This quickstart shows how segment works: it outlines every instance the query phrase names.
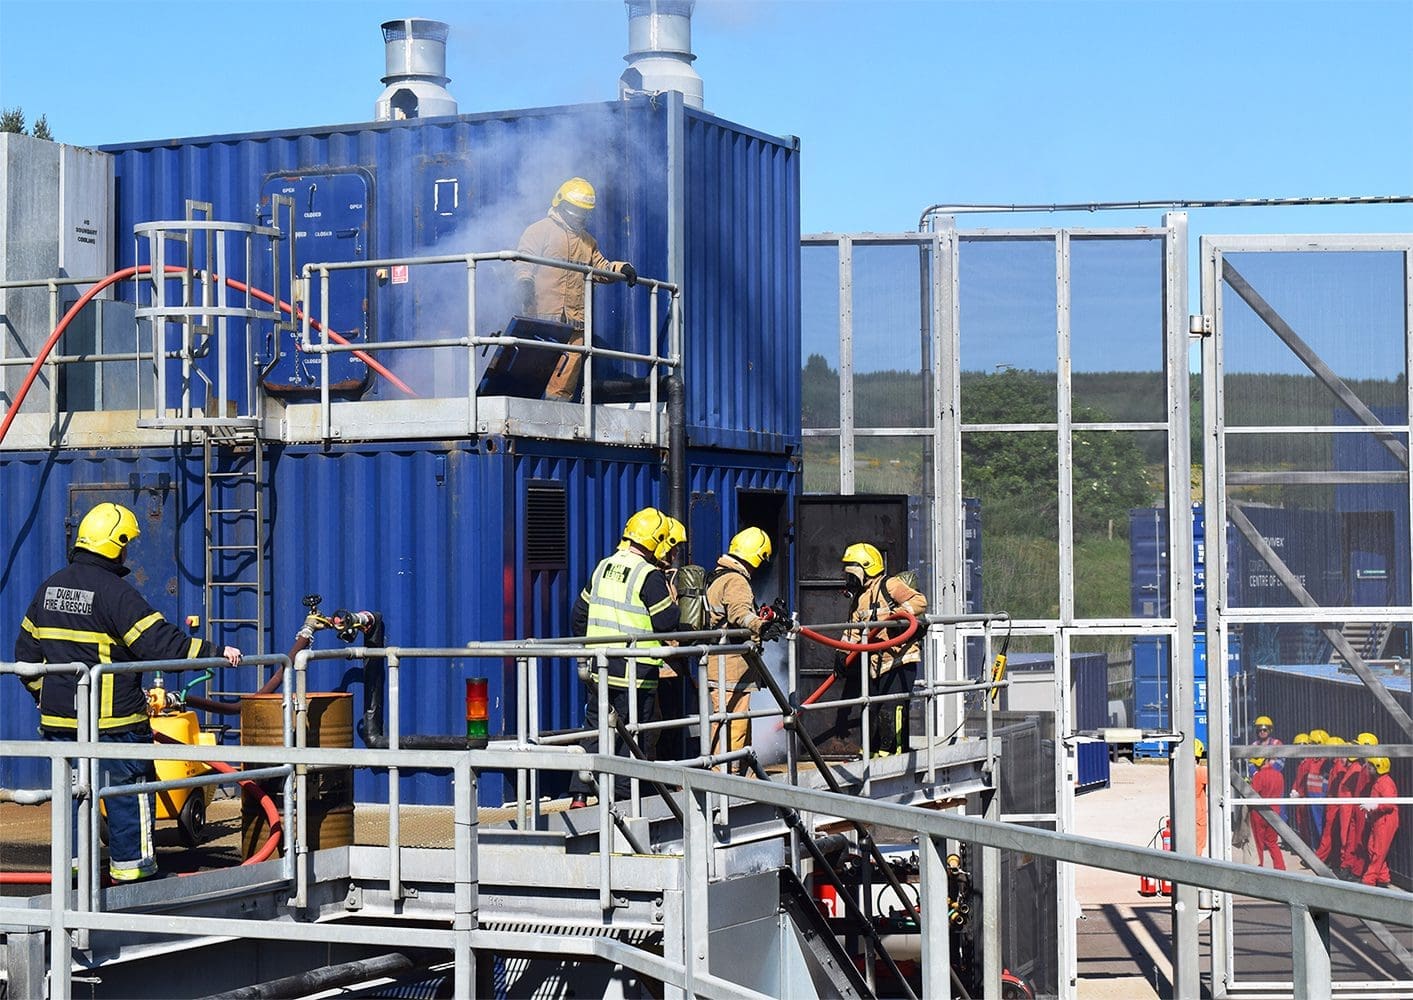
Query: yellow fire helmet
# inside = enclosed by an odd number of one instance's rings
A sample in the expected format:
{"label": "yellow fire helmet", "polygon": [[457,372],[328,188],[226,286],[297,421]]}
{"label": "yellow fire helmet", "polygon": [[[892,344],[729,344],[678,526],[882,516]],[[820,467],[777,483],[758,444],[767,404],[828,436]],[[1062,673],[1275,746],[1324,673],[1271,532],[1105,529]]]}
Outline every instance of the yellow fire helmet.
{"label": "yellow fire helmet", "polygon": [[686,530],[682,522],[670,516],[666,516],[667,527],[665,535],[658,543],[654,550],[654,557],[660,563],[666,564],[670,559],[673,552],[686,538]]}
{"label": "yellow fire helmet", "polygon": [[859,566],[868,579],[884,573],[884,564],[882,555],[878,549],[870,543],[858,542],[848,546],[844,552],[841,560],[846,569],[850,566]]}
{"label": "yellow fire helmet", "polygon": [[637,544],[649,552],[654,552],[658,543],[666,537],[668,516],[655,507],[646,507],[634,513],[626,522],[622,536],[623,540]]}
{"label": "yellow fire helmet", "polygon": [[1293,743],[1296,745],[1308,744],[1312,742],[1309,734],[1303,732],[1297,734],[1294,738]]}
{"label": "yellow fire helmet", "polygon": [[1376,758],[1370,758],[1370,763],[1375,771],[1379,775],[1385,775],[1389,773],[1391,766],[1390,758],[1386,757],[1380,757]]}
{"label": "yellow fire helmet", "polygon": [[730,541],[728,551],[732,555],[754,568],[758,568],[772,556],[772,547],[768,535],[759,527],[748,527],[737,533]]}
{"label": "yellow fire helmet", "polygon": [[1206,756],[1206,748],[1204,742],[1199,738],[1194,738],[1193,743],[1194,754],[1196,758],[1201,759]]}
{"label": "yellow fire helmet", "polygon": [[1355,739],[1356,745],[1366,745],[1370,746],[1377,745],[1379,741],[1375,734],[1366,731],[1359,734]]}
{"label": "yellow fire helmet", "polygon": [[105,502],[97,505],[86,514],[80,523],[75,548],[86,550],[110,559],[119,559],[128,544],[141,534],[135,514],[127,507],[111,502]]}
{"label": "yellow fire helmet", "polygon": [[1251,762],[1252,766],[1258,769],[1266,763],[1266,759],[1261,757],[1252,757]]}
{"label": "yellow fire helmet", "polygon": [[591,211],[596,207],[596,191],[590,182],[581,177],[574,177],[565,181],[558,189],[552,200],[552,208],[558,208],[564,202],[586,212]]}
{"label": "yellow fire helmet", "polygon": [[1265,715],[1261,715],[1256,718],[1253,725],[1258,728],[1262,727],[1273,728],[1273,723],[1270,717]]}
{"label": "yellow fire helmet", "polygon": [[1329,740],[1329,734],[1323,729],[1316,728],[1309,731],[1309,736],[1310,742],[1314,744],[1326,744]]}

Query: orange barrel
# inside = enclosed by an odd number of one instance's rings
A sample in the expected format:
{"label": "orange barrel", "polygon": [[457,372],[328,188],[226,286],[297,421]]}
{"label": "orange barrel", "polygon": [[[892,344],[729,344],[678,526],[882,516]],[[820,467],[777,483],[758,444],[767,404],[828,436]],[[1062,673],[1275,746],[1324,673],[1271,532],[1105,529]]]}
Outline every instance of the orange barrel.
{"label": "orange barrel", "polygon": [[[353,768],[310,770],[307,780],[309,818],[307,826],[311,850],[352,845],[354,840]],[[312,693],[307,695],[308,703],[306,742],[309,747],[353,747],[353,699],[350,693]],[[279,694],[241,696],[241,746],[283,746],[282,698]],[[252,789],[244,788],[242,798],[242,855],[247,859],[257,852],[269,835],[269,822],[258,796]],[[274,780],[258,783],[280,809],[283,805],[283,781]],[[284,850],[289,837],[283,837],[280,846]]]}

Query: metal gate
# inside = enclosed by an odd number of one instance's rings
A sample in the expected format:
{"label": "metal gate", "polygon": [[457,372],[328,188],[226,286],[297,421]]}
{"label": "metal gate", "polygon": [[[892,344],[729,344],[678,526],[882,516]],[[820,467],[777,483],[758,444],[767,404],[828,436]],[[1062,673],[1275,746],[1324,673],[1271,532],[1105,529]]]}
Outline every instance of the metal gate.
{"label": "metal gate", "polygon": [[[1379,745],[1325,749],[1323,776],[1338,762],[1344,777],[1372,757],[1388,758],[1399,795],[1413,787],[1413,759],[1398,756],[1413,740],[1408,671],[1413,614],[1408,455],[1413,308],[1413,245],[1407,237],[1205,237],[1201,242],[1203,312],[1192,325],[1203,337],[1205,472],[1207,510],[1208,649],[1240,648],[1230,682],[1209,684],[1212,728],[1228,738],[1211,740],[1214,848],[1222,857],[1251,860],[1251,819],[1236,807],[1252,794],[1252,755],[1265,754],[1279,770],[1286,804],[1275,849],[1286,866],[1326,877],[1369,867],[1338,810],[1314,803],[1323,774],[1311,774],[1310,744],[1283,760],[1269,746],[1257,748],[1256,718],[1269,716],[1275,738],[1287,745],[1320,729],[1352,743],[1361,732],[1372,733]],[[1270,928],[1264,907],[1228,898],[1214,911],[1213,992],[1218,996],[1291,987],[1290,928]],[[1351,920],[1330,925],[1333,992],[1353,995],[1413,990],[1413,962],[1408,941],[1379,924]],[[1413,884],[1413,812],[1405,803],[1384,874],[1404,890]],[[1344,830],[1348,846],[1325,830]]]}
{"label": "metal gate", "polygon": [[[958,231],[948,218],[927,234],[810,236],[802,241],[805,490],[830,493],[892,492],[910,497],[912,565],[922,565],[932,607],[947,615],[961,614],[981,591],[981,608],[1013,614],[1009,649],[1048,663],[1051,697],[1043,710],[1026,709],[1041,725],[1033,760],[1009,762],[1011,774],[1031,788],[1023,811],[1002,812],[1001,819],[1072,832],[1077,746],[1096,735],[1080,731],[1071,654],[1102,654],[1118,677],[1141,642],[1162,650],[1162,674],[1170,690],[1170,730],[1151,734],[1162,748],[1193,727],[1192,600],[1186,215],[1171,214],[1156,228]],[[1075,996],[1077,906],[1068,865],[1039,875],[1056,889],[1025,916],[1000,912],[999,920],[1024,919],[1037,928],[1030,954],[987,957],[1025,968],[1040,993]],[[1129,580],[1129,511],[1157,507],[1167,521],[1172,557],[1164,561],[1170,602],[1140,606],[1115,579]],[[948,680],[976,676],[989,666],[978,633],[954,627],[931,637],[927,669]],[[1176,980],[1196,982],[1196,893],[1180,887]],[[1174,822],[1180,848],[1193,845],[1193,799],[1176,797]],[[1174,757],[1175,780],[1192,785],[1192,755]],[[957,717],[939,719],[939,733],[955,732],[968,721],[959,707]],[[967,556],[980,552],[981,573],[970,573]]]}

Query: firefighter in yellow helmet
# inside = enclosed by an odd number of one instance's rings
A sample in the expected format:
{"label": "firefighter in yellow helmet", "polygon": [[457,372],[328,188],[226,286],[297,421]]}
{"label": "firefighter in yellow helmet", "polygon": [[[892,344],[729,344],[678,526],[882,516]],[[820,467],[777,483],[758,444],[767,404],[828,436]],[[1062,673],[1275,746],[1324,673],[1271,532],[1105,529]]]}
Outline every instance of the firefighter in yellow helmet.
{"label": "firefighter in yellow helmet", "polygon": [[[95,506],[82,518],[68,564],[39,585],[22,621],[14,649],[16,661],[40,663],[130,663],[138,661],[225,657],[233,666],[240,662],[242,652],[233,646],[220,647],[187,634],[164,619],[124,577],[130,572],[125,564],[128,545],[141,535],[134,512],[122,505],[105,501]],[[153,840],[153,806],[150,795],[125,795],[106,799],[109,830],[109,875],[116,881],[131,882],[157,874]],[[96,737],[104,743],[151,743],[152,735],[140,673],[114,673],[103,676]],[[46,739],[75,740],[78,726],[75,701],[78,681],[74,674],[46,674],[41,685],[28,685],[39,704],[41,731]],[[107,785],[128,785],[148,779],[151,762],[136,760],[109,760],[101,763]]]}
{"label": "firefighter in yellow helmet", "polygon": [[[658,640],[645,637],[677,630],[680,618],[679,607],[663,570],[670,565],[676,549],[685,541],[685,530],[681,522],[654,507],[640,509],[627,520],[618,549],[599,563],[579,596],[572,613],[573,634],[588,637],[627,635],[636,637],[635,647],[648,651],[663,644]],[[607,680],[609,707],[625,725],[630,721],[630,700],[634,700],[638,723],[651,721],[656,714],[658,677],[664,660],[650,655],[636,657],[634,670],[626,657],[610,657]],[[596,676],[587,685],[586,729],[597,730],[600,724]],[[584,805],[591,786],[577,774],[571,783],[572,808]],[[627,779],[615,780],[615,797],[627,798],[629,786]],[[622,756],[630,755],[626,746],[618,740],[617,753]]]}
{"label": "firefighter in yellow helmet", "polygon": [[[888,577],[882,553],[875,545],[865,542],[857,542],[848,546],[841,557],[846,593],[851,598],[850,621],[863,622],[886,619],[896,610],[903,609],[915,615],[924,615],[928,600],[917,588],[915,575],[910,570]],[[921,631],[902,646],[867,654],[869,673],[869,693],[871,697],[910,694],[921,662]],[[895,700],[872,705],[871,745],[876,756],[905,751],[909,748],[910,728],[910,700]],[[861,628],[845,634],[847,642],[867,641],[868,629]],[[851,670],[846,675],[846,699],[850,697],[848,681]]]}
{"label": "firefighter in yellow helmet", "polygon": [[[547,216],[531,224],[521,235],[517,249],[522,254],[590,266],[598,270],[616,272],[631,286],[637,282],[637,272],[629,262],[608,260],[600,251],[597,242],[587,229],[587,221],[597,204],[597,195],[591,183],[582,177],[573,177],[565,181],[554,194]],[[585,290],[584,275],[579,271],[519,261],[515,269],[523,314],[568,323],[573,329],[569,344],[584,344]],[[562,355],[546,387],[546,399],[572,400],[577,392],[583,361],[583,354],[570,352]]]}
{"label": "firefighter in yellow helmet", "polygon": [[[752,526],[739,531],[730,541],[727,552],[719,557],[713,571],[707,578],[705,597],[709,628],[746,628],[756,641],[778,638],[789,629],[788,621],[769,605],[760,606],[752,586],[753,574],[761,570],[772,557],[772,543],[764,529]],[[711,657],[708,668],[708,682],[712,712],[740,713],[749,709],[750,693],[757,688],[759,681],[741,654]],[[724,747],[720,739],[721,723],[712,723],[711,752],[742,749],[750,744],[750,722],[749,718],[729,720]]]}

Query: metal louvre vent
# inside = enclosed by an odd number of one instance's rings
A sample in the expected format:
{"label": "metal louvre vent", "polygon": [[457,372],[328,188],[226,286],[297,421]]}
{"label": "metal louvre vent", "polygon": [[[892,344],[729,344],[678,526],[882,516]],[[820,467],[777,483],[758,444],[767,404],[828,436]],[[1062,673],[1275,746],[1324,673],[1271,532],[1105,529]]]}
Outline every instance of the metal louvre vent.
{"label": "metal louvre vent", "polygon": [[532,485],[528,487],[525,518],[526,556],[528,569],[567,569],[567,505],[566,492],[562,486],[552,485]]}

